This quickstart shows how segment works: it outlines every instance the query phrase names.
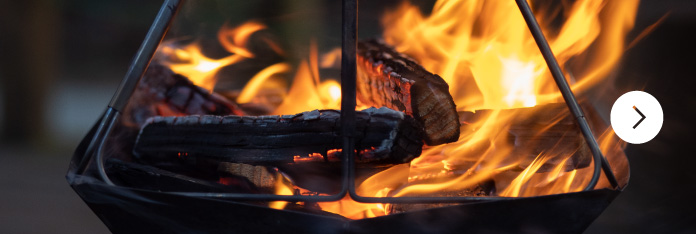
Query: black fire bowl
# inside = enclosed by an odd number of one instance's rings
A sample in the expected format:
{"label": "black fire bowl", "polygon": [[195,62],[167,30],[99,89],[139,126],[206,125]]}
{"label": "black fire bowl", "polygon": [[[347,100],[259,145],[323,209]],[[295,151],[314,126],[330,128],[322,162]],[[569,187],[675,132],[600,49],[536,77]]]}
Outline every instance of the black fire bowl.
{"label": "black fire bowl", "polygon": [[585,192],[570,193],[491,202],[483,202],[436,208],[358,220],[312,214],[297,211],[281,210],[239,202],[183,196],[107,185],[90,178],[75,176],[72,185],[74,189],[113,233],[320,233],[324,234],[329,233],[581,233],[591,224],[620,192],[615,190],[603,189]]}
{"label": "black fire bowl", "polygon": [[288,210],[278,210],[237,201],[194,197],[109,185],[94,176],[77,174],[77,166],[85,154],[88,143],[94,133],[94,128],[78,147],[71,162],[67,177],[68,181],[73,188],[92,210],[113,233],[325,233],[579,233],[585,230],[602,212],[621,191],[607,189],[496,201],[486,201],[428,209],[359,220],[352,220],[336,216],[327,216]]}

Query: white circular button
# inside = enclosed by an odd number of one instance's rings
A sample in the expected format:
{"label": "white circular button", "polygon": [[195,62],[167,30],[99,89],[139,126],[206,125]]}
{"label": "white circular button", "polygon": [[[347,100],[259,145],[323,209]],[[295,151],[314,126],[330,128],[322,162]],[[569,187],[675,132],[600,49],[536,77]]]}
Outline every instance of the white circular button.
{"label": "white circular button", "polygon": [[617,135],[626,142],[634,144],[641,144],[652,140],[659,132],[663,123],[663,111],[658,101],[651,95],[645,92],[639,91],[631,91],[620,96],[614,104],[611,110],[610,117],[612,127]]}

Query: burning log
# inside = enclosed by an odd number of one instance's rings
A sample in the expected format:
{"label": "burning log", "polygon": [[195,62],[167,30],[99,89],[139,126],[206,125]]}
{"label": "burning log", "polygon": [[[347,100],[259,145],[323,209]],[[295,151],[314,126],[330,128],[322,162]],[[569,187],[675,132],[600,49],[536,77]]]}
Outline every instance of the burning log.
{"label": "burning log", "polygon": [[130,116],[130,122],[136,124],[139,128],[149,118],[155,116],[207,115],[226,115],[230,114],[241,115],[245,115],[236,105],[224,97],[195,85],[187,78],[174,72],[168,68],[164,66],[156,64],[151,64],[138,85],[125,111],[124,116]]}
{"label": "burning log", "polygon": [[153,63],[148,68],[139,83],[130,100],[124,110],[119,124],[113,130],[114,134],[110,137],[109,151],[116,152],[119,158],[128,159],[138,132],[147,119],[154,116],[168,116],[199,115],[226,115],[230,114],[241,115],[245,114],[234,103],[215,93],[211,93],[204,89],[195,85],[185,77],[175,73],[167,67]]}
{"label": "burning log", "polygon": [[460,127],[457,116],[456,106],[450,93],[448,84],[440,77],[429,72],[412,59],[403,54],[399,53],[384,43],[376,40],[367,40],[358,43],[358,71],[357,94],[358,98],[363,104],[377,106],[384,106],[401,111],[413,116],[424,129],[424,140],[429,145],[437,145],[456,141],[459,137]]}
{"label": "burning log", "polygon": [[[568,171],[589,166],[592,160],[592,155],[574,119],[564,103],[555,103],[526,108],[500,110],[500,114],[504,116],[516,116],[511,121],[508,131],[510,140],[514,147],[508,158],[512,160],[521,160],[520,167],[524,168],[532,163],[535,158],[541,154],[552,157],[536,172],[547,172],[557,165],[564,163],[564,170]],[[463,129],[467,129],[468,125],[488,116],[493,110],[478,110],[474,112],[459,112],[460,121],[464,125]],[[564,157],[570,155],[570,158]]]}
{"label": "burning log", "polygon": [[[235,177],[225,176],[221,177],[219,183],[212,182],[208,180],[194,178],[153,167],[136,163],[127,162],[116,159],[108,159],[105,164],[108,175],[114,182],[120,185],[140,189],[170,192],[198,192],[221,193],[268,193],[272,191],[272,187],[257,187],[248,180],[240,177]],[[305,212],[333,217],[342,217],[335,214],[323,211],[317,207],[316,203],[288,203],[285,209]],[[248,201],[246,202],[262,206],[268,206],[270,202]]]}
{"label": "burning log", "polygon": [[[272,116],[195,116],[173,117],[153,117],[142,129],[134,146],[134,156],[156,165],[171,166],[171,163],[186,163],[216,169],[219,162],[230,162],[254,164],[277,164],[298,162],[327,161],[338,161],[335,150],[342,147],[342,139],[340,131],[340,112],[336,110],[315,110],[294,115]],[[412,118],[400,112],[385,108],[371,108],[356,113],[356,149],[360,152],[355,161],[359,163],[368,163],[378,165],[385,165],[408,162],[421,154],[422,147],[421,132]]]}
{"label": "burning log", "polygon": [[230,163],[224,162],[220,164],[218,170],[221,174],[221,182],[226,184],[228,180],[232,179],[234,181],[235,178],[240,177],[244,178],[256,186],[256,187],[261,188],[268,190],[272,190],[274,187],[279,174],[277,171],[273,171],[266,167],[262,166],[238,163]]}

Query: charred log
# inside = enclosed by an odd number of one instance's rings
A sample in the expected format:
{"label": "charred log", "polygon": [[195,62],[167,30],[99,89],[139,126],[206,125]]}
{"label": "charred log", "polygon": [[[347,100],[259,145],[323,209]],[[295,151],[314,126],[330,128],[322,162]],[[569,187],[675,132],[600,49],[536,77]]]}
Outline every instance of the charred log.
{"label": "charred log", "polygon": [[189,177],[184,175],[141,164],[127,162],[116,159],[108,159],[105,163],[106,172],[113,181],[119,185],[142,189],[173,192],[225,192],[248,193],[255,193],[259,191],[253,184],[241,179],[237,179],[234,183],[231,182],[225,185],[207,180]]}
{"label": "charred log", "polygon": [[123,113],[110,138],[107,150],[117,157],[125,159],[129,158],[133,148],[133,143],[141,127],[149,117],[157,116],[210,115],[243,115],[242,111],[233,103],[218,94],[210,92],[195,85],[185,77],[175,73],[167,67],[153,63],[148,68],[136,88]]}
{"label": "charred log", "polygon": [[376,40],[367,40],[358,43],[358,57],[357,94],[358,98],[363,104],[375,106],[385,106],[414,116],[424,129],[424,140],[429,145],[437,145],[456,141],[459,137],[460,125],[457,119],[456,107],[452,97],[449,92],[449,86],[442,78],[429,72],[412,59],[403,54],[399,53],[384,43]]}
{"label": "charred log", "polygon": [[130,116],[129,122],[135,124],[139,127],[149,118],[155,116],[207,115],[226,115],[230,114],[239,115],[244,115],[236,105],[224,97],[195,85],[187,78],[174,72],[168,68],[157,64],[151,64],[139,83],[124,112],[124,116]]}
{"label": "charred log", "polygon": [[[175,162],[217,169],[218,162],[230,162],[256,164],[276,164],[300,162],[323,162],[340,161],[334,150],[342,147],[340,112],[335,110],[315,110],[294,115],[274,116],[207,116],[157,117],[150,119],[140,132],[134,148],[134,154],[141,159],[153,164],[170,165]],[[368,163],[378,165],[387,165],[407,162],[420,155],[422,147],[421,133],[414,120],[408,115],[386,108],[371,108],[356,113],[356,148],[359,153],[356,159],[357,163]]]}

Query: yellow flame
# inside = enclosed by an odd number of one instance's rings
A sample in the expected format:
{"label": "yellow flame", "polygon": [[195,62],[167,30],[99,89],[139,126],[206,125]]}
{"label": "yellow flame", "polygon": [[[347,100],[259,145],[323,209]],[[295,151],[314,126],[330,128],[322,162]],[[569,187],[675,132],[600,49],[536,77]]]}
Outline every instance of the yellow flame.
{"label": "yellow flame", "polygon": [[[544,151],[520,172],[516,170],[523,162],[509,157],[514,147],[509,142],[509,127],[520,111],[502,109],[529,107],[562,101],[560,94],[536,45],[514,1],[485,1],[481,0],[455,1],[437,0],[430,15],[426,16],[415,6],[407,2],[383,17],[384,39],[399,51],[412,57],[430,71],[441,76],[447,82],[459,110],[491,109],[475,123],[468,123],[457,142],[428,148],[405,169],[384,171],[369,178],[358,187],[359,194],[365,196],[409,196],[467,189],[493,179],[499,196],[532,196],[579,191],[585,186],[592,174],[592,167],[566,171],[564,167],[574,152],[565,152],[560,156]],[[576,65],[569,81],[574,92],[580,94],[605,78],[617,63],[623,51],[625,34],[633,27],[638,0],[618,1],[589,0],[541,10],[562,12],[563,22],[552,27],[548,12],[535,12],[559,62],[568,75],[572,64]],[[326,210],[352,218],[363,218],[384,213],[383,207],[376,204],[358,206],[345,199],[337,203],[344,205],[340,210]],[[599,139],[611,162],[621,166],[627,164],[620,159],[622,154],[614,136],[605,133]],[[404,178],[415,180],[434,177],[431,175],[450,175],[446,179],[432,183],[403,183]],[[553,168],[540,171],[553,158]],[[452,172],[456,167],[464,167],[465,172]],[[605,180],[597,186],[609,186]],[[385,193],[385,188],[393,192]]]}
{"label": "yellow flame", "polygon": [[[280,195],[293,195],[293,190],[290,186],[285,183],[284,184],[285,178],[281,175],[283,174],[278,173],[276,177],[275,190],[275,194]],[[287,201],[272,201],[274,202],[269,202],[269,207],[275,209],[284,209],[285,207],[288,203]]]}
{"label": "yellow flame", "polygon": [[[415,58],[430,71],[443,77],[448,83],[458,107],[465,110],[508,108],[530,106],[532,102],[529,94],[534,94],[537,103],[546,103],[559,101],[560,94],[554,84],[547,67],[514,1],[440,1],[436,3],[430,16],[424,16],[418,8],[407,2],[396,10],[386,14],[382,21],[385,26],[384,37],[389,44],[395,45],[398,50]],[[566,20],[554,35],[552,28],[546,26],[544,31],[560,64],[565,64],[570,58],[581,57],[589,66],[582,70],[583,77],[572,85],[574,92],[582,91],[606,76],[616,64],[623,51],[625,34],[633,27],[638,0],[618,1],[587,0],[575,2],[564,10]],[[511,95],[505,88],[510,80],[509,75],[519,74],[524,81],[514,81],[525,86],[524,95]],[[542,26],[549,24],[540,19]],[[520,87],[512,92],[521,92]]]}
{"label": "yellow flame", "polygon": [[232,28],[228,25],[224,25],[218,32],[218,39],[221,44],[228,52],[239,55],[244,57],[251,58],[255,55],[246,48],[248,40],[252,34],[258,31],[265,29],[266,27],[265,25],[259,22],[255,21],[249,21],[236,28]]}
{"label": "yellow flame", "polygon": [[203,55],[198,44],[192,44],[182,48],[175,48],[174,52],[177,57],[186,62],[182,63],[168,63],[170,69],[176,73],[186,76],[196,85],[204,88],[210,91],[212,91],[216,83],[215,75],[219,68],[236,63],[244,59],[244,57],[237,55],[233,55],[220,59],[211,59]]}
{"label": "yellow flame", "polygon": [[[494,179],[499,196],[533,196],[580,191],[592,175],[592,166],[568,171],[564,166],[575,152],[552,153],[552,150],[542,152],[527,166],[519,159],[509,157],[515,148],[510,141],[510,126],[521,112],[513,109],[563,101],[560,94],[536,45],[514,1],[454,0],[437,0],[430,15],[423,15],[418,7],[406,2],[396,9],[386,13],[382,19],[385,41],[401,52],[413,57],[429,71],[439,75],[449,84],[450,90],[459,110],[490,109],[476,121],[463,127],[458,142],[424,148],[422,154],[408,165],[395,166],[376,174],[362,182],[357,189],[358,194],[365,196],[409,196],[468,189]],[[555,8],[534,8],[545,34],[575,93],[579,94],[602,81],[614,68],[624,51],[624,38],[633,25],[639,0],[610,1],[606,0],[586,0],[563,4]],[[331,51],[319,59],[316,42],[311,40],[309,57],[296,68],[293,81],[281,103],[271,114],[292,114],[315,109],[340,109],[341,85],[332,79],[321,80],[318,68],[336,67],[341,50]],[[171,49],[178,59],[190,64],[169,65],[176,71],[193,79],[214,80],[214,75],[219,68],[254,56],[248,46],[251,35],[267,27],[254,20],[233,29],[225,25],[218,35],[220,42],[232,55],[222,59],[211,59],[203,56],[197,46]],[[323,210],[354,219],[387,215],[386,205],[358,203],[347,196],[340,201],[317,203]],[[621,152],[623,145],[608,128],[599,128],[597,132],[604,132],[599,139],[601,147],[622,183],[626,184],[628,176],[627,163]],[[271,77],[291,71],[289,64],[279,63],[266,68],[257,73],[244,88],[237,99],[239,103],[254,102],[254,98]],[[291,195],[294,190],[279,179],[276,188],[275,194]],[[429,183],[409,183],[442,175],[444,179]],[[269,206],[280,209],[286,206],[286,202],[273,202]],[[266,42],[275,52],[283,53],[278,44]],[[608,181],[600,180],[597,188],[608,187]],[[212,86],[202,81],[193,81],[211,90]],[[549,164],[557,164],[550,169],[544,167]]]}
{"label": "yellow flame", "polygon": [[278,63],[265,68],[256,74],[249,80],[240,94],[237,98],[237,103],[246,103],[251,102],[254,97],[259,91],[263,84],[265,82],[275,74],[284,73],[290,71],[291,69],[290,65],[286,63]]}
{"label": "yellow flame", "polygon": [[250,36],[254,33],[265,28],[265,26],[255,21],[251,21],[234,28],[230,28],[227,26],[222,27],[218,34],[220,42],[232,55],[219,59],[213,59],[208,57],[203,54],[198,43],[194,43],[180,48],[174,47],[169,43],[163,43],[163,46],[159,48],[158,52],[163,53],[173,61],[163,61],[173,71],[186,77],[196,85],[204,88],[212,92],[217,81],[216,76],[219,69],[255,56],[246,47]]}
{"label": "yellow flame", "polygon": [[290,88],[287,95],[280,106],[272,114],[295,114],[300,112],[318,109],[340,109],[341,91],[340,85],[337,81],[329,79],[322,82],[319,76],[318,65],[318,52],[316,44],[313,40],[310,44],[310,53],[309,60],[302,61],[297,70]]}

